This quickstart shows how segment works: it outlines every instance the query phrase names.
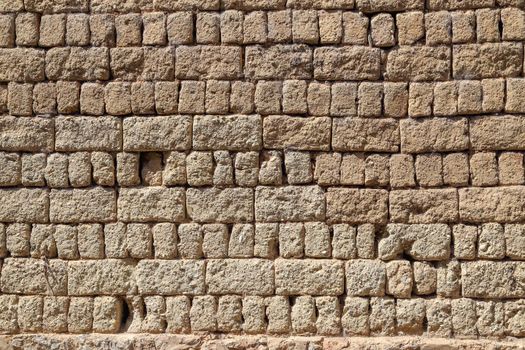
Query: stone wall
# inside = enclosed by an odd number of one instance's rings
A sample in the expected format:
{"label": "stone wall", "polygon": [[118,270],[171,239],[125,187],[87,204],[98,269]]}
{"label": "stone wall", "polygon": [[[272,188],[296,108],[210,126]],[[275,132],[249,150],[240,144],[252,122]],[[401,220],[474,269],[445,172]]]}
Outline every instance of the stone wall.
{"label": "stone wall", "polygon": [[[525,331],[525,86],[524,70],[525,1],[519,0],[168,0],[0,0],[0,334],[15,348],[100,348],[106,339],[120,339],[123,349],[165,349],[146,334],[162,333],[179,348],[345,348],[349,344],[368,344],[372,347],[411,346],[427,349],[442,348],[433,338],[468,338],[447,343],[462,348],[518,348]],[[119,336],[77,336],[88,333],[126,333]],[[215,342],[216,333],[235,337]],[[307,336],[286,342],[278,336]]]}

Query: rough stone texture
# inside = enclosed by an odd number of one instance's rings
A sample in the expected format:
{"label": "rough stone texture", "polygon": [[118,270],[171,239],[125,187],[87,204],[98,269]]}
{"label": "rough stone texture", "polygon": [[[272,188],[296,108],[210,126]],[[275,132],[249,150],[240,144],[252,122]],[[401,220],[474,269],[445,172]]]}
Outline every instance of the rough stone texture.
{"label": "rough stone texture", "polygon": [[525,335],[525,153],[524,0],[0,0],[0,297],[0,349],[332,349],[522,349]]}

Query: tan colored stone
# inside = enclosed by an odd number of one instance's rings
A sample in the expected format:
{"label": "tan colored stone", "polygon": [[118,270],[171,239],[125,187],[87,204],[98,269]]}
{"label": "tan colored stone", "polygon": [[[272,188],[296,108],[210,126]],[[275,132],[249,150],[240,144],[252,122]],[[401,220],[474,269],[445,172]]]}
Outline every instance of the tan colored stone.
{"label": "tan colored stone", "polygon": [[206,269],[206,282],[209,293],[222,295],[225,294],[258,295],[272,295],[274,291],[273,268],[273,264],[271,261],[259,259],[227,259],[225,260],[214,260],[208,261]]}
{"label": "tan colored stone", "polygon": [[393,119],[379,119],[353,118],[338,118],[333,120],[332,143],[333,150],[342,151],[396,152],[399,148],[399,125],[397,121]]}
{"label": "tan colored stone", "polygon": [[451,222],[458,220],[458,195],[455,189],[431,189],[427,190],[399,190],[391,191],[389,200],[391,221],[395,222],[418,223]]}
{"label": "tan colored stone", "polygon": [[509,223],[522,221],[524,213],[521,206],[525,205],[525,189],[521,186],[510,186],[508,187],[482,188],[471,187],[459,190],[459,214],[462,221],[467,222],[505,222]]}
{"label": "tan colored stone", "polygon": [[308,118],[279,115],[265,117],[263,120],[263,143],[266,148],[281,148],[297,150],[328,150],[330,142],[330,118],[326,117],[312,117]]}
{"label": "tan colored stone", "polygon": [[310,79],[312,70],[312,51],[307,45],[275,45],[267,48],[259,46],[251,46],[246,48],[245,69],[245,73],[248,78],[257,79]]}
{"label": "tan colored stone", "polygon": [[205,188],[203,189],[191,188],[186,191],[187,207],[188,216],[193,220],[197,222],[218,222],[229,223],[249,221],[253,220],[254,211],[253,206],[253,190],[248,188],[227,188],[223,189],[215,188]]}
{"label": "tan colored stone", "polygon": [[180,222],[184,220],[185,216],[185,197],[184,190],[180,188],[146,187],[144,188],[122,188],[119,193],[118,202],[118,218],[123,221],[128,222],[156,222],[161,221]]}
{"label": "tan colored stone", "polygon": [[321,47],[315,49],[313,62],[314,68],[314,77],[319,80],[375,80],[379,78],[380,72],[380,49],[361,46],[354,46],[352,47]]}
{"label": "tan colored stone", "polygon": [[387,59],[385,76],[387,80],[394,81],[425,81],[448,80],[451,75],[450,58],[451,53],[449,48],[443,47],[427,47],[423,46],[417,47],[402,46],[390,52]]}
{"label": "tan colored stone", "polygon": [[52,190],[49,195],[50,206],[49,213],[50,221],[56,223],[96,222],[106,222],[116,220],[116,194],[113,190],[100,187],[95,187],[88,189],[74,189]]}
{"label": "tan colored stone", "polygon": [[387,201],[388,203],[388,194],[386,190],[372,189],[357,189],[335,188],[329,188],[326,194],[327,215],[327,219],[332,222],[339,222],[362,223],[368,222],[381,224],[386,222],[388,214]]}
{"label": "tan colored stone", "polygon": [[463,118],[432,118],[430,119],[404,119],[400,121],[401,145],[402,152],[417,153],[432,152],[455,151],[459,151],[468,149],[468,128],[467,119]]}

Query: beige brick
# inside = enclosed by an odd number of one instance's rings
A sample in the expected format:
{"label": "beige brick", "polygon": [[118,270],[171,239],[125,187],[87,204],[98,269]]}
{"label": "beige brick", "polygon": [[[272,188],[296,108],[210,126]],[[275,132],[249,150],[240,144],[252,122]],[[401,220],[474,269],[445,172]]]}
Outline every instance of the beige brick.
{"label": "beige brick", "polygon": [[49,200],[47,191],[40,189],[30,189],[23,188],[19,189],[3,189],[0,191],[1,207],[2,208],[0,218],[4,222],[24,222],[43,223],[48,221]]}
{"label": "beige brick", "polygon": [[144,69],[144,50],[139,47],[119,47],[110,49],[110,63],[112,75],[116,78],[119,78],[123,80],[134,80],[140,77]]}
{"label": "beige brick", "polygon": [[404,187],[411,187],[415,186],[415,174],[414,161],[412,155],[399,154],[395,154],[390,157],[390,182],[391,186],[395,188]]}
{"label": "beige brick", "polygon": [[356,228],[346,224],[337,224],[332,226],[333,235],[332,244],[333,251],[332,256],[338,259],[352,259],[357,256],[356,239]]}
{"label": "beige brick", "polygon": [[116,42],[115,23],[114,19],[114,15],[110,14],[92,14],[89,18],[89,26],[91,37],[91,44],[95,46],[106,46],[111,47],[115,46]]}
{"label": "beige brick", "polygon": [[385,82],[383,85],[383,108],[385,116],[392,117],[397,117],[397,118],[406,116],[408,111],[408,100],[409,96],[408,89],[408,84],[404,83],[399,83]]}
{"label": "beige brick", "polygon": [[452,42],[456,44],[461,43],[469,43],[475,40],[476,32],[476,19],[474,11],[457,11],[451,13],[452,29]]}
{"label": "beige brick", "polygon": [[64,260],[55,259],[49,260],[49,270],[53,271],[55,279],[47,279],[47,269],[42,260],[38,259],[14,258],[6,258],[4,261],[0,278],[1,288],[2,292],[8,294],[14,294],[12,293],[27,295],[35,294],[56,295],[67,295],[67,283],[68,279],[67,264]]}
{"label": "beige brick", "polygon": [[171,333],[176,333],[183,332],[185,333],[190,331],[190,318],[189,314],[190,310],[190,298],[186,296],[177,296],[173,297],[166,297],[166,317],[167,325],[166,332]]}
{"label": "beige brick", "polygon": [[439,116],[453,116],[457,114],[458,110],[457,102],[458,100],[458,87],[456,82],[439,82],[434,85],[434,94],[433,109],[434,115]]}
{"label": "beige brick", "polygon": [[456,45],[453,49],[453,64],[454,78],[459,79],[475,79],[505,77],[514,77],[519,76],[522,69],[523,61],[523,54],[521,44],[511,43],[486,43],[479,45],[472,44],[468,45]]}
{"label": "beige brick", "polygon": [[386,263],[386,294],[391,295],[398,298],[409,298],[411,294],[413,282],[412,269],[409,261],[397,260]]}
{"label": "beige brick", "polygon": [[62,116],[55,119],[56,133],[56,149],[62,151],[115,151],[120,149],[121,141],[121,121],[115,117],[75,117]]}
{"label": "beige brick", "polygon": [[[355,46],[353,47],[321,47],[315,49],[313,62],[314,68],[314,77],[319,80],[378,80],[380,73],[380,49],[361,46]],[[356,60],[361,64],[355,65]]]}
{"label": "beige brick", "polygon": [[193,38],[193,16],[191,12],[176,12],[168,15],[166,22],[166,29],[168,41],[170,45],[192,44]]}
{"label": "beige brick", "polygon": [[523,40],[525,37],[525,26],[523,25],[525,17],[525,13],[520,9],[510,7],[512,8],[503,8],[500,13],[501,19],[503,26],[502,36],[502,40],[508,41],[513,40]]}
{"label": "beige brick", "polygon": [[321,220],[325,218],[324,201],[324,192],[319,186],[307,186],[303,187],[297,186],[290,186],[277,188],[273,187],[261,187],[256,188],[255,195],[255,217],[257,221],[269,222],[276,221],[296,221]]}
{"label": "beige brick", "polygon": [[395,222],[418,223],[447,222],[455,222],[458,218],[458,214],[457,210],[458,204],[458,197],[455,189],[431,189],[429,190],[401,190],[391,191],[389,200],[391,220]]}
{"label": "beige brick", "polygon": [[520,260],[524,259],[524,252],[523,248],[525,243],[525,233],[524,226],[519,224],[506,224],[504,230],[506,251],[506,255],[512,259]]}
{"label": "beige brick", "polygon": [[491,186],[498,184],[498,167],[496,158],[496,154],[492,152],[479,152],[471,155],[470,160],[470,166],[471,182],[473,186]]}
{"label": "beige brick", "polygon": [[482,81],[482,88],[483,100],[482,104],[483,112],[499,112],[503,110],[505,101],[505,79],[486,79]]}
{"label": "beige brick", "polygon": [[328,220],[334,222],[363,223],[368,222],[381,224],[387,222],[388,210],[387,206],[388,196],[387,190],[371,189],[358,189],[336,188],[329,188],[326,193],[327,215]]}
{"label": "beige brick", "polygon": [[94,83],[87,83],[82,85],[80,95],[80,107],[81,113],[91,115],[103,115],[105,111],[104,94],[104,86],[100,84]]}
{"label": "beige brick", "polygon": [[383,84],[363,82],[364,83],[359,84],[358,91],[358,116],[363,117],[376,117],[381,116],[382,112],[382,102],[381,104],[383,93]]}
{"label": "beige brick", "polygon": [[209,260],[206,269],[206,283],[210,293],[222,295],[226,294],[257,295],[272,295],[274,290],[273,271],[273,262],[267,260],[257,259],[234,259],[220,260]]}
{"label": "beige brick", "polygon": [[278,81],[258,81],[255,90],[254,98],[254,102],[257,112],[266,115],[271,114],[275,114],[280,113],[281,109],[282,89],[282,83]]}
{"label": "beige brick", "polygon": [[14,16],[8,15],[2,15],[0,18],[0,26],[2,33],[0,36],[0,46],[5,47],[10,47],[14,46],[15,38],[15,20]]}
{"label": "beige brick", "polygon": [[267,12],[261,11],[253,11],[245,14],[243,25],[244,36],[242,43],[247,44],[262,44],[266,43],[267,37]]}
{"label": "beige brick", "polygon": [[160,116],[156,117],[133,117],[125,118],[123,124],[123,148],[127,151],[159,151],[182,150],[189,149],[191,144],[191,119],[187,116]]}
{"label": "beige brick", "polygon": [[231,79],[240,78],[242,71],[242,65],[241,48],[232,46],[180,46],[176,48],[176,64],[175,69],[177,78],[186,79],[223,79],[227,80]]}
{"label": "beige brick", "polygon": [[119,193],[118,204],[118,219],[127,222],[156,222],[160,221],[179,222],[183,221],[185,217],[185,199],[184,190],[179,188],[149,187],[143,188],[132,188],[126,189],[122,188]]}
{"label": "beige brick", "polygon": [[294,43],[317,44],[319,39],[319,27],[318,22],[317,11],[311,10],[296,10],[292,12],[292,34]]}
{"label": "beige brick", "polygon": [[370,21],[371,29],[371,37],[373,46],[382,47],[389,47],[395,45],[395,28],[394,19],[391,14],[382,14],[375,15]]}
{"label": "beige brick", "polygon": [[500,154],[498,159],[499,173],[499,183],[502,185],[522,185],[525,181],[524,163],[523,154],[519,153],[511,152],[505,152]]}
{"label": "beige brick", "polygon": [[218,13],[210,12],[204,12],[200,13],[197,13],[196,20],[196,42],[199,44],[210,44],[219,43],[221,38],[220,33],[220,17]]}
{"label": "beige brick", "polygon": [[99,333],[112,333],[118,331],[123,313],[123,309],[122,300],[112,296],[107,296],[105,297],[95,297],[93,305],[93,331]]}
{"label": "beige brick", "polygon": [[409,97],[408,112],[409,116],[414,117],[418,117],[429,116],[432,114],[433,96],[434,85],[429,83],[411,83],[409,90]]}
{"label": "beige brick", "polygon": [[346,280],[346,286],[347,294],[351,296],[382,296],[385,294],[386,278],[386,270],[385,265],[383,262],[376,260],[367,260],[357,259],[348,261],[345,266]]}
{"label": "beige brick", "polygon": [[220,149],[231,150],[258,150],[261,146],[261,140],[262,124],[260,116],[245,116],[241,115],[219,116],[205,115],[207,116],[195,116],[193,126],[193,148],[201,150],[216,150]]}
{"label": "beige brick", "polygon": [[460,224],[453,226],[454,256],[458,259],[472,260],[476,258],[476,244],[478,237],[478,228],[475,226]]}
{"label": "beige brick", "polygon": [[34,13],[19,13],[16,17],[15,21],[16,41],[16,45],[30,46],[34,46],[38,45],[39,37],[39,16]]}
{"label": "beige brick", "polygon": [[443,185],[443,172],[442,159],[440,154],[421,154],[416,156],[416,160],[415,164],[416,170],[416,177],[418,182],[420,186],[425,187],[434,187]]}
{"label": "beige brick", "polygon": [[357,115],[357,105],[356,101],[357,95],[357,84],[353,83],[332,83],[331,95],[330,114],[331,116],[342,117],[350,115]]}
{"label": "beige brick", "polygon": [[523,138],[521,136],[525,129],[525,125],[521,118],[517,116],[509,116],[490,117],[490,116],[473,118],[470,122],[470,141],[474,150],[492,151],[501,150],[514,150],[523,148],[522,142]]}
{"label": "beige brick", "polygon": [[340,166],[342,157],[340,153],[321,153],[316,156],[315,163],[315,167],[314,178],[319,185],[335,185],[339,184],[340,180]]}
{"label": "beige brick", "polygon": [[205,113],[205,82],[195,81],[181,81],[181,88],[179,94],[179,104],[178,108],[180,113],[193,114]]}
{"label": "beige brick", "polygon": [[437,284],[437,272],[433,265],[427,262],[414,262],[413,266],[414,280],[414,293],[418,295],[427,295],[432,294],[436,292]]}
{"label": "beige brick", "polygon": [[211,80],[206,82],[206,92],[205,103],[206,113],[211,114],[216,113],[220,114],[224,114],[228,113],[229,109],[230,82],[226,81],[219,81]]}
{"label": "beige brick", "polygon": [[478,9],[476,13],[477,39],[479,43],[488,42],[496,42],[500,40],[500,32],[499,28],[500,18],[500,9]]}
{"label": "beige brick", "polygon": [[[45,13],[73,12],[87,12],[89,7],[88,1],[84,0],[66,1],[61,0],[55,1],[43,1],[29,0],[25,2],[25,7],[27,11]],[[14,2],[17,3],[17,1]]]}
{"label": "beige brick", "polygon": [[325,115],[329,115],[330,107],[330,85],[326,84],[314,83],[310,83],[308,87],[307,96],[308,114],[318,116]]}
{"label": "beige brick", "polygon": [[265,117],[263,120],[263,142],[265,147],[270,149],[277,148],[283,148],[295,150],[328,150],[330,142],[330,118],[326,117],[312,117],[308,118],[279,115]]}
{"label": "beige brick", "polygon": [[67,327],[69,332],[74,333],[80,333],[84,332],[91,331],[92,327],[93,318],[93,298],[85,297],[71,297],[69,303],[68,311],[67,316]]}
{"label": "beige brick", "polygon": [[89,189],[75,189],[53,190],[50,193],[50,210],[49,208],[50,221],[58,223],[95,222],[108,222],[116,219],[116,195],[114,191],[100,187],[96,187]]}
{"label": "beige brick", "polygon": [[43,313],[42,320],[43,330],[49,332],[65,332],[68,330],[67,323],[67,319],[69,303],[69,298],[65,297],[43,297]]}
{"label": "beige brick", "polygon": [[292,11],[288,9],[289,10],[273,11],[267,12],[268,22],[268,40],[272,43],[286,43],[292,40],[292,20],[291,15]]}
{"label": "beige brick", "polygon": [[344,272],[343,263],[335,260],[331,261],[325,260],[293,260],[279,259],[275,261],[275,280],[276,294],[283,295],[339,295],[343,294],[344,284]]}
{"label": "beige brick", "polygon": [[72,82],[60,81],[56,83],[56,97],[57,109],[59,113],[74,113],[79,111],[80,93],[80,84],[77,82]]}
{"label": "beige brick", "polygon": [[152,13],[148,13],[143,15],[143,27],[144,25],[142,43],[146,45],[166,45],[166,19],[164,13],[160,12],[154,12]]}
{"label": "beige brick", "polygon": [[132,275],[135,268],[133,264],[124,260],[110,259],[104,260],[70,261],[67,268],[68,278],[68,294],[80,296],[97,295],[124,295],[129,292],[134,288],[135,283]]}
{"label": "beige brick", "polygon": [[89,15],[85,14],[72,14],[67,16],[66,27],[66,43],[71,46],[84,46],[90,44]]}
{"label": "beige brick", "polygon": [[328,11],[318,11],[319,30],[320,42],[322,44],[336,44],[341,42],[342,37],[343,33],[342,26],[342,13],[339,11],[330,12]]}
{"label": "beige brick", "polygon": [[341,321],[344,331],[351,335],[368,335],[370,330],[369,329],[369,321],[368,317],[369,309],[369,298],[353,297],[346,297],[344,300],[344,306]]}
{"label": "beige brick", "polygon": [[468,148],[469,141],[467,119],[463,118],[432,118],[430,119],[404,119],[400,121],[401,145],[402,152],[418,153],[429,152],[458,151],[469,149]]}
{"label": "beige brick", "polygon": [[356,8],[364,12],[369,12],[392,11],[402,11],[418,9],[424,9],[424,1],[420,0],[410,0],[401,2],[394,0],[384,0],[373,2],[366,0],[356,0]]}
{"label": "beige brick", "polygon": [[314,333],[316,330],[315,323],[316,319],[315,300],[312,296],[300,296],[297,297],[293,306],[291,310],[291,320],[292,328],[295,332],[302,333]]}
{"label": "beige brick", "polygon": [[305,240],[305,231],[303,223],[280,223],[278,231],[279,249],[279,253],[281,257],[286,258],[301,258],[304,256]]}
{"label": "beige brick", "polygon": [[121,115],[131,114],[131,83],[109,82],[105,87],[105,95],[104,99],[107,113],[109,114],[118,116]]}
{"label": "beige brick", "polygon": [[245,73],[246,77],[254,79],[310,79],[312,70],[312,51],[307,45],[276,45],[266,48],[258,46],[250,46],[246,48],[245,69]]}
{"label": "beige brick", "polygon": [[443,166],[443,180],[446,185],[457,186],[461,186],[468,185],[469,181],[469,166],[468,155],[464,153],[449,153],[442,158]]}
{"label": "beige brick", "polygon": [[186,191],[188,216],[193,220],[197,222],[219,222],[228,223],[249,221],[253,220],[253,190],[248,188],[227,188],[223,189],[215,188],[207,188],[203,189],[191,188]]}
{"label": "beige brick", "polygon": [[425,81],[448,80],[451,75],[450,57],[451,53],[449,49],[445,47],[427,47],[423,46],[417,47],[409,47],[403,46],[391,51],[388,56],[386,67],[385,78],[391,81]]}
{"label": "beige brick", "polygon": [[368,37],[369,19],[364,15],[360,13],[352,12],[348,11],[343,13],[343,36],[342,41],[344,44],[363,45],[368,44]]}
{"label": "beige brick", "polygon": [[134,114],[153,114],[155,111],[155,99],[154,84],[150,82],[136,82],[131,85],[131,109]]}
{"label": "beige brick", "polygon": [[508,223],[521,221],[523,218],[523,212],[519,209],[525,201],[525,189],[520,186],[509,187],[483,188],[467,188],[459,190],[459,211],[461,220],[465,222],[508,222]]}
{"label": "beige brick", "polygon": [[398,331],[407,334],[422,334],[424,327],[423,323],[425,318],[425,303],[424,299],[418,298],[404,300],[402,299],[397,300],[396,305],[396,317],[397,327]]}
{"label": "beige brick", "polygon": [[393,119],[377,119],[355,118],[338,118],[333,120],[332,143],[333,150],[340,151],[395,152],[399,150],[399,129],[398,122]]}
{"label": "beige brick", "polygon": [[155,109],[158,114],[169,114],[176,113],[178,109],[178,94],[179,82],[155,82]]}
{"label": "beige brick", "polygon": [[158,295],[199,294],[204,292],[205,265],[203,261],[189,260],[141,260],[137,265],[135,271],[137,284],[139,293],[149,295],[154,294]]}
{"label": "beige brick", "polygon": [[46,56],[46,66],[45,70],[47,78],[53,80],[91,81],[94,80],[108,80],[110,76],[109,63],[109,50],[106,48],[82,48],[78,47],[64,48],[59,48],[55,47],[47,51]]}
{"label": "beige brick", "polygon": [[376,155],[370,155],[366,158],[365,165],[365,186],[387,186],[389,183],[389,155],[374,154]]}
{"label": "beige brick", "polygon": [[39,46],[47,47],[60,46],[64,45],[65,41],[66,27],[66,14],[55,14],[53,15],[43,15],[40,20],[40,29]]}
{"label": "beige brick", "polygon": [[431,45],[450,44],[451,40],[452,28],[451,17],[449,11],[439,11],[425,14],[426,43],[427,45]]}
{"label": "beige brick", "polygon": [[422,39],[425,35],[425,31],[424,20],[425,18],[423,12],[415,11],[411,12],[400,13],[396,15],[396,21],[398,32],[398,39],[400,45],[411,45],[416,43]]}
{"label": "beige brick", "polygon": [[428,335],[429,334],[436,337],[450,337],[452,333],[451,303],[449,299],[427,299],[425,302],[426,306],[427,326]]}
{"label": "beige brick", "polygon": [[31,82],[44,80],[44,52],[39,50],[26,48],[15,48],[11,49],[3,48],[0,51],[0,81],[27,81]]}
{"label": "beige brick", "polygon": [[492,298],[496,299],[513,298],[522,298],[525,293],[525,289],[517,280],[524,267],[522,262],[517,262],[505,261],[501,262],[483,261],[478,261],[474,262],[462,262],[461,277],[463,296],[477,298]]}

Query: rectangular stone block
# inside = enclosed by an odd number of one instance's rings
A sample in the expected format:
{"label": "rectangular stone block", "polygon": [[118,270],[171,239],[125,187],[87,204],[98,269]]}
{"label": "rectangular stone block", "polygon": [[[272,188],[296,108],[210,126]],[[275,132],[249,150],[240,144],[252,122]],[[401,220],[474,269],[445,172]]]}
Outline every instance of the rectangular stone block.
{"label": "rectangular stone block", "polygon": [[135,275],[139,293],[143,295],[192,295],[205,293],[205,262],[197,260],[141,260],[136,267]]}
{"label": "rectangular stone block", "polygon": [[125,118],[123,124],[123,147],[125,151],[138,151],[142,152],[149,151],[158,151],[185,150],[191,148],[191,117],[187,116],[162,116],[150,117],[133,117]]}
{"label": "rectangular stone block", "polygon": [[46,51],[28,48],[2,48],[0,51],[0,81],[11,81],[30,82],[43,81],[45,78],[44,72],[45,64],[45,52]]}
{"label": "rectangular stone block", "polygon": [[407,153],[443,152],[467,150],[469,147],[469,135],[468,122],[466,118],[438,118],[422,118],[415,119],[411,118],[400,120],[401,146],[402,152]]}
{"label": "rectangular stone block", "polygon": [[281,295],[334,295],[332,296],[342,295],[344,291],[344,267],[342,261],[334,260],[321,260],[307,259],[303,260],[291,259],[277,259],[275,262],[275,274],[276,294]]}
{"label": "rectangular stone block", "polygon": [[[182,11],[201,10],[203,11],[218,10],[220,5],[220,0],[153,0],[153,5],[156,10],[171,11]],[[247,0],[248,4],[254,0]]]}
{"label": "rectangular stone block", "polygon": [[256,188],[255,197],[255,217],[257,221],[268,222],[305,221],[324,220],[325,216],[325,205],[324,192],[322,188],[318,186],[300,186],[268,187],[260,186]]}
{"label": "rectangular stone block", "polygon": [[108,116],[100,117],[70,116],[60,116],[55,119],[55,131],[56,143],[55,147],[57,151],[117,151],[121,150],[122,130],[122,121],[117,117]]}
{"label": "rectangular stone block", "polygon": [[48,13],[80,12],[89,12],[89,0],[24,0],[25,10],[29,12]]}
{"label": "rectangular stone block", "polygon": [[40,223],[44,223],[48,222],[49,210],[49,195],[48,191],[40,189],[31,189],[27,188],[13,189],[8,189],[4,188],[0,190],[0,221],[5,222],[17,222]]}
{"label": "rectangular stone block", "polygon": [[332,129],[332,148],[337,151],[396,152],[399,150],[400,137],[399,139],[399,122],[394,119],[345,118],[334,118]]}
{"label": "rectangular stone block", "polygon": [[53,120],[46,118],[15,117],[14,116],[0,116],[0,149],[9,151],[51,152],[54,148],[54,125]]}
{"label": "rectangular stone block", "polygon": [[249,188],[227,188],[221,189],[215,188],[188,188],[186,192],[187,202],[187,211],[190,218],[197,222],[212,222],[233,223],[249,221],[253,220],[254,213],[253,204],[253,190]]}
{"label": "rectangular stone block", "polygon": [[87,189],[71,189],[51,190],[50,196],[50,206],[49,213],[50,221],[54,223],[100,222],[108,222],[113,221],[117,218],[116,203],[116,195],[115,190],[101,187],[95,187]]}
{"label": "rectangular stone block", "polygon": [[315,49],[313,62],[314,68],[314,78],[320,80],[379,80],[381,72],[381,50],[377,48],[373,48],[365,46],[346,46],[344,47],[321,47]]}
{"label": "rectangular stone block", "polygon": [[505,116],[487,116],[477,117],[470,119],[470,140],[472,147],[476,150],[484,151],[495,150],[521,150],[525,149],[525,120],[520,116],[507,115]]}
{"label": "rectangular stone block", "polygon": [[523,48],[522,43],[516,43],[507,42],[503,43],[494,43],[454,45],[453,50],[453,70],[455,79],[476,79],[505,77],[516,77],[521,75],[523,64]]}
{"label": "rectangular stone block", "polygon": [[386,266],[384,262],[377,260],[369,260],[358,259],[347,261],[345,267],[347,295],[352,296],[382,296],[385,294],[386,282]]}
{"label": "rectangular stone block", "polygon": [[175,74],[177,78],[184,79],[214,79],[231,80],[241,78],[243,73],[242,51],[240,46],[180,46],[176,48]]}
{"label": "rectangular stone block", "polygon": [[[11,258],[5,258],[0,277],[0,288],[2,293],[25,294],[23,295],[35,294],[58,295],[67,295],[67,283],[68,279],[67,268],[67,262],[62,260],[56,259],[49,260],[47,264],[41,259]],[[50,273],[54,275],[50,279]]]}
{"label": "rectangular stone block", "polygon": [[388,191],[380,189],[363,189],[341,188],[329,188],[326,193],[327,219],[331,222],[360,223],[374,223],[381,224],[386,223],[388,216]]}
{"label": "rectangular stone block", "polygon": [[93,47],[89,48],[75,47],[67,48],[55,47],[47,51],[46,56],[46,63],[45,72],[48,79],[53,80],[91,81],[98,80],[108,80],[110,77],[109,60],[109,49],[101,47]]}
{"label": "rectangular stone block", "polygon": [[282,115],[267,116],[263,120],[263,140],[265,148],[272,148],[298,150],[329,150],[330,146],[330,136],[331,120],[327,117],[312,117],[308,118],[300,117],[294,117]]}
{"label": "rectangular stone block", "polygon": [[459,189],[459,214],[462,221],[478,223],[485,222],[522,222],[525,218],[525,190],[525,186],[511,186],[507,187],[481,188],[472,187]]}
{"label": "rectangular stone block", "polygon": [[67,282],[68,288],[68,295],[84,296],[95,295],[124,295],[134,292],[135,284],[135,275],[134,277],[135,266],[135,262],[119,259],[106,259],[102,260],[88,260],[70,261],[68,264],[68,278]]}
{"label": "rectangular stone block", "polygon": [[267,79],[271,80],[278,79],[310,79],[311,77],[313,68],[312,63],[312,50],[306,45],[275,45],[270,47],[254,46],[250,46],[246,47],[245,57],[245,74],[247,78],[254,79]]}
{"label": "rectangular stone block", "polygon": [[215,259],[207,261],[206,274],[206,282],[209,293],[222,295],[227,294],[252,295],[272,295],[274,292],[274,271],[273,262],[269,260],[257,259]]}
{"label": "rectangular stone block", "polygon": [[450,49],[447,47],[408,46],[403,46],[389,52],[386,65],[385,79],[391,81],[435,81],[448,80],[451,75],[450,59],[451,53]]}
{"label": "rectangular stone block", "polygon": [[144,187],[142,188],[121,188],[119,192],[118,203],[118,219],[127,222],[160,222],[164,221],[173,222],[182,222],[185,218],[185,196],[184,189],[180,188],[152,187]]}
{"label": "rectangular stone block", "polygon": [[474,261],[470,262],[461,262],[461,276],[462,292],[464,297],[479,298],[486,299],[491,298],[496,299],[517,298],[521,298],[525,297],[525,286],[522,281],[525,270],[525,262],[503,261]]}
{"label": "rectangular stone block", "polygon": [[256,115],[251,116],[241,115],[218,116],[208,115],[203,116],[195,116],[193,124],[193,147],[198,150],[220,150],[243,151],[255,151],[261,148],[262,121],[260,116]]}
{"label": "rectangular stone block", "polygon": [[391,191],[389,200],[390,206],[390,218],[392,222],[413,223],[438,223],[455,222],[458,218],[458,195],[456,189],[421,189],[419,190],[397,190]]}
{"label": "rectangular stone block", "polygon": [[403,1],[397,0],[356,0],[356,8],[365,13],[372,12],[400,12],[412,10],[423,10],[425,6],[425,0],[407,0]]}

